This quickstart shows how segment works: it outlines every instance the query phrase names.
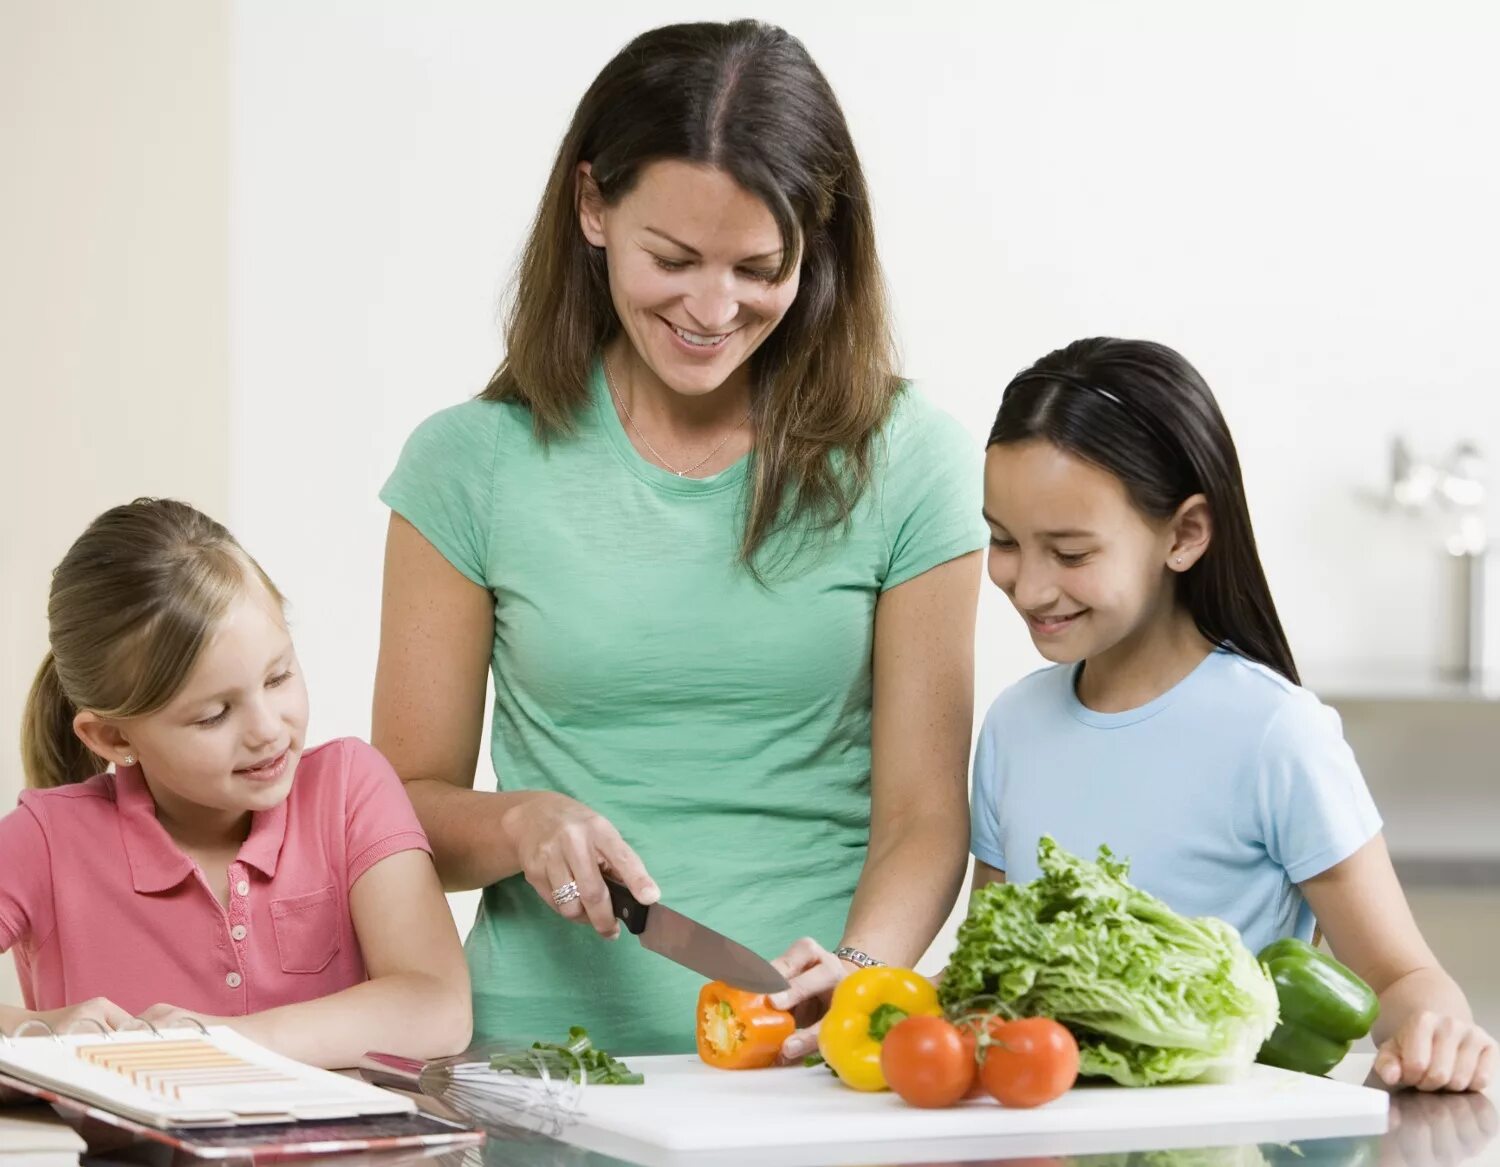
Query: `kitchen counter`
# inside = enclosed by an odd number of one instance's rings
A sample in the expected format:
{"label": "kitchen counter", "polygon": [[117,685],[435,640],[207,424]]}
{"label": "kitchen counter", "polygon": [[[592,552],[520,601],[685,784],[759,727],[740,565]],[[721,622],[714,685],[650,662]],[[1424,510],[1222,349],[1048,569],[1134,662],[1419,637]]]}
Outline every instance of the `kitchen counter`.
{"label": "kitchen counter", "polygon": [[[1264,1143],[1257,1146],[1214,1147],[1211,1140],[1192,1148],[1178,1148],[1168,1131],[1154,1146],[1128,1153],[1031,1154],[1023,1158],[996,1157],[970,1167],[1189,1167],[1388,1167],[1500,1167],[1500,1086],[1493,1086],[1487,1095],[1428,1095],[1406,1092],[1393,1096],[1389,1129],[1385,1135],[1304,1141],[1291,1145]],[[403,1154],[341,1156],[315,1160],[322,1167],[406,1167],[420,1163],[428,1167],[632,1167],[624,1161],[583,1151],[549,1140],[518,1142],[492,1139],[485,1148],[437,1155]],[[166,1167],[195,1162],[153,1146],[83,1158],[86,1167],[116,1167],[126,1164]],[[1361,1082],[1371,1060],[1368,1055],[1354,1055],[1334,1074],[1340,1080]],[[893,1164],[889,1167],[949,1167],[940,1159]],[[873,1157],[864,1160],[865,1167],[876,1167],[886,1161]],[[775,1159],[768,1157],[766,1167],[774,1167]]]}
{"label": "kitchen counter", "polygon": [[1393,668],[1375,665],[1314,669],[1303,681],[1321,700],[1334,705],[1357,702],[1387,704],[1442,703],[1491,706],[1500,705],[1500,672],[1490,671],[1471,679],[1458,680],[1437,672]]}

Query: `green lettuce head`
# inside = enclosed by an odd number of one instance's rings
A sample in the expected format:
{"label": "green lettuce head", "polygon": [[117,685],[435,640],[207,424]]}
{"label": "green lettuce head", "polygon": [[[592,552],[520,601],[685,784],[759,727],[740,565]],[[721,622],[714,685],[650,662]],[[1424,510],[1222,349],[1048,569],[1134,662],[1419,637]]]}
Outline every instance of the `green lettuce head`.
{"label": "green lettuce head", "polygon": [[1064,1023],[1078,1039],[1083,1075],[1110,1078],[1127,1087],[1236,1076],[1251,1064],[1278,1020],[1278,998],[1272,981],[1231,926],[1215,918],[1184,918],[1127,881],[1128,867],[1103,846],[1095,863],[1079,859],[1044,835],[1037,847],[1042,875],[1028,884],[991,884],[974,893],[939,993],[951,1015],[982,1008],[1008,1017],[1047,1016]]}

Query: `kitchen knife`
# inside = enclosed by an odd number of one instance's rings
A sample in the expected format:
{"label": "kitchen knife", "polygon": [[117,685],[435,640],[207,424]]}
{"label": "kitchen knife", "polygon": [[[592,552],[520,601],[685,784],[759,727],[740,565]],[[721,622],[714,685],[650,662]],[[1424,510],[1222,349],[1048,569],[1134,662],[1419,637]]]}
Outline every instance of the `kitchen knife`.
{"label": "kitchen knife", "polygon": [[628,931],[637,936],[643,946],[704,976],[752,992],[770,994],[787,990],[788,982],[770,963],[746,947],[660,903],[642,905],[625,886],[605,876],[614,913]]}

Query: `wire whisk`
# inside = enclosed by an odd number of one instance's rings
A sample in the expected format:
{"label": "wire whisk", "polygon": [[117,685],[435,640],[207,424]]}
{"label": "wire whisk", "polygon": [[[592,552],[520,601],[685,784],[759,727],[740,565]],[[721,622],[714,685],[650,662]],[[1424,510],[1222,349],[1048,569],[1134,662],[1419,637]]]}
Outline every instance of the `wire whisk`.
{"label": "wire whisk", "polygon": [[[421,1094],[439,1102],[491,1134],[502,1137],[525,1135],[557,1136],[577,1118],[587,1077],[579,1060],[560,1056],[557,1051],[525,1050],[494,1044],[472,1048],[452,1057],[429,1061],[376,1052],[366,1053],[358,1068],[363,1078],[375,1085]],[[490,1057],[503,1053],[512,1068],[493,1069]]]}

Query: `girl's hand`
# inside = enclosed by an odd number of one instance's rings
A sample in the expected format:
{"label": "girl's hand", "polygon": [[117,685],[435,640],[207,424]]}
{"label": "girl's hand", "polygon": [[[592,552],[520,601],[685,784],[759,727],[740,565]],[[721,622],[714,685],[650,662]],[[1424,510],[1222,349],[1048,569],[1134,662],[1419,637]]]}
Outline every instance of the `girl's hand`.
{"label": "girl's hand", "polygon": [[1409,1017],[1394,1036],[1380,1046],[1373,1067],[1374,1075],[1390,1088],[1411,1087],[1425,1091],[1443,1090],[1457,1092],[1485,1090],[1493,1079],[1500,1051],[1494,1038],[1476,1024],[1423,1010]]}
{"label": "girl's hand", "polygon": [[[513,844],[526,879],[544,903],[566,919],[588,924],[608,940],[617,937],[620,929],[600,869],[626,886],[641,904],[656,903],[661,894],[638,856],[609,821],[578,801],[552,792],[536,792],[505,812],[500,825]],[[556,892],[576,883],[578,897],[558,903]]]}
{"label": "girl's hand", "polygon": [[1451,1167],[1477,1160],[1500,1131],[1500,1115],[1491,1101],[1482,1093],[1444,1094],[1428,1092],[1410,1092],[1393,1097],[1390,1105],[1388,1134],[1381,1140],[1379,1167]]}
{"label": "girl's hand", "polygon": [[96,1023],[108,1030],[117,1029],[131,1020],[131,1014],[107,998],[96,997],[77,1004],[54,1010],[32,1013],[35,1019],[46,1022],[56,1033],[61,1034],[72,1031],[85,1032],[96,1031]]}
{"label": "girl's hand", "polygon": [[157,1003],[136,1016],[140,1021],[148,1023],[158,1029],[181,1028],[197,1029],[200,1024],[204,1027],[229,1024],[229,1019],[220,1018],[162,1003]]}
{"label": "girl's hand", "polygon": [[789,981],[789,988],[768,998],[771,1007],[791,1011],[799,1027],[783,1044],[780,1057],[785,1064],[797,1061],[817,1049],[819,1024],[828,1007],[833,990],[853,970],[811,938],[802,938],[791,945],[784,955],[770,962]]}

